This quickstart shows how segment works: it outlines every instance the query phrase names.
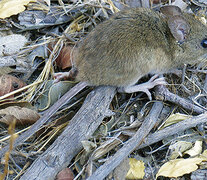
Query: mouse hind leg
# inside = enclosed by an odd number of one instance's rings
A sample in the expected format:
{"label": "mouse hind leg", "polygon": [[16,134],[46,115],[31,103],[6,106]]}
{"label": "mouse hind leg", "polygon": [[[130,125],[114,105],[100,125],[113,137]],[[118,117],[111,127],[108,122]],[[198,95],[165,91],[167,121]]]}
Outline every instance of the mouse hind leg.
{"label": "mouse hind leg", "polygon": [[165,85],[167,84],[164,78],[165,77],[159,77],[159,75],[154,75],[153,78],[152,76],[148,82],[136,85],[129,86],[123,87],[118,88],[118,92],[130,93],[137,92],[142,92],[146,93],[149,99],[152,100],[152,98],[151,94],[149,90],[153,88],[158,85]]}

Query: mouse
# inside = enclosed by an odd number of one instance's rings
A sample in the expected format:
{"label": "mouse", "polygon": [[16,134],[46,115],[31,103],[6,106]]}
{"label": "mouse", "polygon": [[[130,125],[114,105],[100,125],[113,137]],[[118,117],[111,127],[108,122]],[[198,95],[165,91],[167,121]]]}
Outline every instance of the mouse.
{"label": "mouse", "polygon": [[[142,8],[136,8],[123,10],[115,14],[110,18],[97,26],[79,43],[78,47],[74,49],[72,56],[73,68],[68,72],[61,72],[54,74],[56,82],[74,75],[77,81],[80,81],[47,110],[34,126],[32,131],[31,129],[26,132],[28,137],[34,129],[38,129],[43,124],[64,105],[68,102],[79,92],[88,86],[97,86],[104,85],[115,86],[118,90],[126,92],[141,91],[146,92],[150,100],[152,98],[149,89],[161,84],[165,84],[164,78],[158,76],[184,64],[195,64],[205,60],[207,53],[207,27],[203,24],[191,14],[183,13],[178,6],[167,5],[160,8],[160,12],[156,12],[150,9]],[[155,74],[149,81],[141,84],[136,84],[137,81],[147,74]],[[17,140],[19,144],[25,140],[25,135],[21,135]],[[5,152],[6,148],[0,153]]]}
{"label": "mouse", "polygon": [[[166,84],[164,78],[159,75],[181,66],[185,63],[190,64],[194,64],[202,61],[207,54],[207,27],[195,18],[193,14],[183,13],[178,6],[171,5],[167,5],[160,8],[160,12],[156,12],[151,9],[145,8],[133,8],[120,11],[107,20],[96,26],[79,44],[74,50],[72,55],[73,63],[72,71],[55,73],[54,76],[57,82],[68,77],[72,74],[76,74],[76,80],[85,83],[79,84],[80,88],[84,88],[87,86],[97,86],[104,85],[117,87],[119,92],[130,93],[142,91],[147,94],[150,100],[153,99],[149,90],[158,85]],[[141,84],[136,84],[139,79],[149,74],[154,74],[149,81]]]}

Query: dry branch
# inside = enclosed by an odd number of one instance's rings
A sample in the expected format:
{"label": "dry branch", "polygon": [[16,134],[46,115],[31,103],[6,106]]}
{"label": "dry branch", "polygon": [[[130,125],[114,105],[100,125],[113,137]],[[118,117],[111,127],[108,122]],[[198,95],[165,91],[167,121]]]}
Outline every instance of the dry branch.
{"label": "dry branch", "polygon": [[207,122],[207,113],[203,114],[201,114],[197,116],[187,119],[175,124],[165,128],[159,131],[149,135],[145,140],[137,149],[140,149],[155,143],[163,139],[173,135],[180,132],[183,132],[188,129],[194,127],[198,125],[198,124],[205,123]]}
{"label": "dry branch", "polygon": [[[41,118],[34,124],[33,124],[31,128],[25,132],[20,136],[17,138],[13,146],[14,148],[19,145],[23,143],[25,141],[41,128],[43,124],[50,122],[50,117],[52,117],[58,110],[59,109],[64,105],[70,101],[70,100],[74,95],[75,92],[76,94],[81,90],[83,90],[78,86],[81,85],[80,83],[78,84],[72,88],[56,102],[53,106],[49,108]],[[8,152],[9,146],[8,144],[7,146],[2,149],[1,150],[0,154],[0,158],[4,155],[7,150]]]}
{"label": "dry branch", "polygon": [[203,108],[196,105],[192,102],[177,95],[172,93],[168,90],[166,86],[160,85],[155,87],[155,93],[156,99],[160,99],[164,101],[168,101],[179,105],[186,109],[199,114],[206,112],[206,109]]}
{"label": "dry branch", "polygon": [[141,144],[144,139],[149,133],[156,123],[161,111],[163,107],[163,104],[160,102],[155,102],[148,116],[147,116],[139,129],[132,138],[127,141],[121,149],[117,151],[117,152],[114,156],[110,158],[100,167],[86,180],[101,180],[103,179],[127,157],[135,148]]}
{"label": "dry branch", "polygon": [[105,117],[109,114],[109,106],[114,96],[115,92],[115,88],[111,87],[98,87],[93,91],[89,94],[81,108],[70,122],[66,129],[64,131],[48,149],[37,159],[34,162],[26,172],[21,178],[21,180],[31,180],[33,179],[38,180],[42,180],[55,179],[56,174],[62,169],[68,165],[73,157],[81,150],[82,146],[81,141],[85,140],[91,137],[93,133],[97,128]]}

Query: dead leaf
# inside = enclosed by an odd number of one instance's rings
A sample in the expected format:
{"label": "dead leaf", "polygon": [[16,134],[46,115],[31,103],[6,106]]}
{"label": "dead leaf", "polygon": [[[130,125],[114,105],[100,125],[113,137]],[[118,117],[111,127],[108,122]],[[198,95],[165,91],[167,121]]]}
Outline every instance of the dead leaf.
{"label": "dead leaf", "polygon": [[36,109],[30,102],[26,101],[8,101],[10,102],[6,101],[8,102],[2,103],[0,105],[0,109],[4,109],[11,106],[16,106],[28,108],[33,110],[37,110]]}
{"label": "dead leaf", "polygon": [[[3,75],[1,76],[0,77],[0,96],[2,96],[8,93],[23,87],[25,86],[25,83],[21,80],[13,76],[9,75]],[[9,98],[13,97],[14,96],[10,96]]]}
{"label": "dead leaf", "polygon": [[26,108],[23,107],[23,108],[16,106],[10,106],[12,107],[8,107],[4,109],[1,109],[0,112],[0,122],[4,123],[8,125],[15,119],[16,119],[16,125],[20,125],[31,124],[35,123],[40,117],[40,116],[36,111]]}
{"label": "dead leaf", "polygon": [[[58,56],[55,61],[57,66],[61,68],[62,69],[64,69],[72,67],[72,54],[76,49],[77,48],[71,45],[67,45],[65,44],[58,55]],[[56,42],[52,42],[48,44],[48,50],[49,48],[48,54],[50,54],[53,50],[54,47],[57,42],[55,41]]]}
{"label": "dead leaf", "polygon": [[[188,174],[198,169],[198,165],[201,165],[203,161],[206,162],[207,160],[207,150],[204,151],[204,152],[197,157],[193,158],[183,159],[184,158],[179,159],[171,160],[163,165],[159,170],[156,176],[156,177],[160,176],[169,177],[174,177],[176,178],[185,174]],[[200,142],[198,142],[196,146],[196,147],[199,146],[200,148]]]}
{"label": "dead leaf", "polygon": [[156,179],[159,176],[170,177],[174,177],[176,178],[185,174],[191,173],[192,172],[198,169],[198,163],[199,165],[202,161],[202,159],[200,158],[193,158],[185,159],[181,158],[183,159],[177,159],[168,161],[168,162],[163,165],[162,166],[159,170],[156,176]]}
{"label": "dead leaf", "polygon": [[118,146],[121,142],[126,140],[127,138],[127,136],[122,135],[124,134],[119,133],[118,134],[104,142],[94,151],[92,156],[91,157],[92,160],[96,160],[101,157],[108,153],[109,151]]}
{"label": "dead leaf", "polygon": [[63,47],[58,56],[56,60],[56,62],[57,66],[63,69],[69,68],[72,67],[72,63],[71,60],[72,62],[71,56],[74,50],[74,47],[72,46],[65,46],[67,47]]}
{"label": "dead leaf", "polygon": [[207,161],[207,150],[203,150],[205,151],[200,155],[199,154],[200,159],[201,157],[203,161]]}
{"label": "dead leaf", "polygon": [[24,11],[25,9],[25,5],[26,5],[30,2],[36,2],[36,0],[1,0],[0,3],[0,18],[4,19],[5,18],[12,16]]}
{"label": "dead leaf", "polygon": [[61,81],[57,83],[54,83],[54,81],[48,81],[45,85],[44,90],[45,88],[45,92],[40,96],[39,97],[36,102],[35,106],[36,106],[38,110],[42,111],[46,109],[50,106],[52,105],[63,95],[71,88],[74,86],[74,83],[73,83],[66,81]]}
{"label": "dead leaf", "polygon": [[170,160],[175,159],[179,156],[183,157],[181,156],[183,156],[183,152],[184,152],[192,147],[192,143],[190,142],[183,141],[179,141],[169,146],[170,151],[171,149],[171,154],[170,159],[172,159]]}
{"label": "dead leaf", "polygon": [[145,174],[144,170],[145,170],[144,162],[142,161],[137,160],[134,158],[129,158],[129,162],[130,168],[126,176],[127,179],[143,179],[143,178]]}
{"label": "dead leaf", "polygon": [[97,147],[98,146],[94,143],[90,141],[85,140],[80,142],[82,143],[84,149],[85,149],[87,153],[90,153],[92,150],[93,149]]}
{"label": "dead leaf", "polygon": [[98,137],[103,137],[107,136],[108,130],[108,126],[107,128],[106,124],[102,124],[95,130],[97,131],[95,131],[93,136],[97,138]]}
{"label": "dead leaf", "polygon": [[203,150],[205,151],[201,154],[207,157],[207,150]]}
{"label": "dead leaf", "polygon": [[[0,55],[3,56],[3,55],[6,56],[12,55],[19,52],[24,46],[27,42],[28,41],[26,37],[22,35],[18,34],[13,34],[11,35],[0,37]],[[0,63],[3,64],[3,62]],[[7,62],[4,63],[7,64]]]}
{"label": "dead leaf", "polygon": [[74,178],[73,172],[68,168],[66,168],[62,170],[57,174],[57,180],[73,180]]}
{"label": "dead leaf", "polygon": [[198,140],[200,141],[196,141],[194,146],[192,146],[194,147],[185,152],[185,154],[189,154],[192,158],[192,156],[196,156],[200,154],[201,154],[202,150],[202,141]]}
{"label": "dead leaf", "polygon": [[174,114],[171,114],[167,119],[163,125],[159,128],[159,130],[169,126],[171,125],[179,122],[192,117],[192,116],[184,114],[178,113]]}

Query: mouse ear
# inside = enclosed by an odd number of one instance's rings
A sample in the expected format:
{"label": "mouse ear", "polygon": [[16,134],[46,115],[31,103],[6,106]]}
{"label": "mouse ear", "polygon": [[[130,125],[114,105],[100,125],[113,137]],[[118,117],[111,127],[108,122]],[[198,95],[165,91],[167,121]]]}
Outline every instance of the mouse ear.
{"label": "mouse ear", "polygon": [[185,40],[190,31],[190,27],[188,23],[183,16],[179,15],[175,15],[177,16],[174,16],[170,18],[169,17],[168,23],[168,27],[169,27],[172,34],[177,41],[182,42]]}
{"label": "mouse ear", "polygon": [[171,5],[168,5],[164,6],[160,8],[160,12],[166,16],[169,17],[177,15],[182,15],[182,11],[181,10],[178,6]]}

